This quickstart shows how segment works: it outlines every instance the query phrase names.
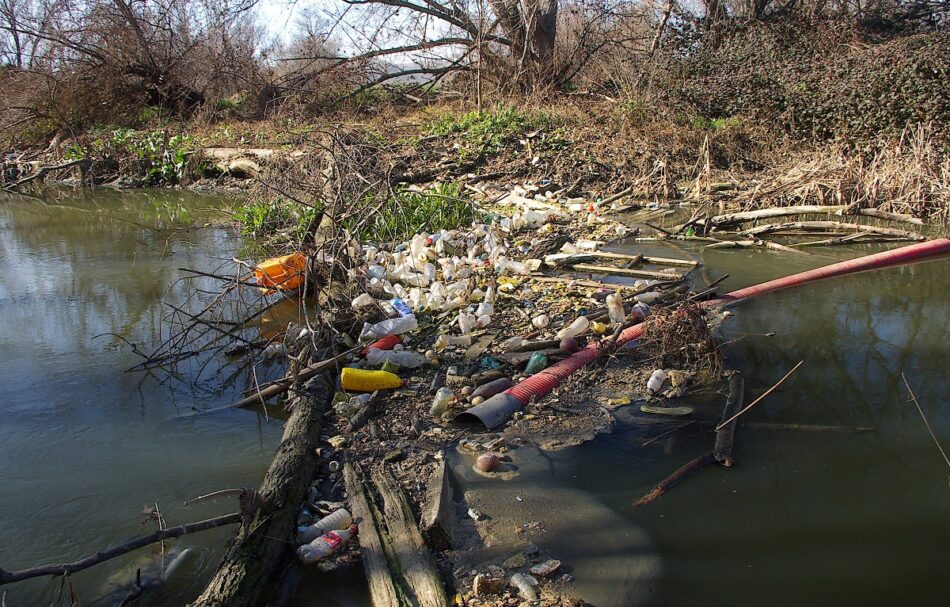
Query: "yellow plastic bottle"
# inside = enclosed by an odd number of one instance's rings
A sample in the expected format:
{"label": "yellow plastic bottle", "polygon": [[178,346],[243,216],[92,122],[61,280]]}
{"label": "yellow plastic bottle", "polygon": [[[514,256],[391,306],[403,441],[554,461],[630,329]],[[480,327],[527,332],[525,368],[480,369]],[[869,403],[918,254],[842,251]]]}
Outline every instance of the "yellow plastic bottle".
{"label": "yellow plastic bottle", "polygon": [[347,391],[368,392],[372,392],[378,390],[398,388],[402,386],[402,380],[396,375],[387,371],[368,370],[352,368],[347,367],[342,369],[341,376],[341,382],[343,389]]}

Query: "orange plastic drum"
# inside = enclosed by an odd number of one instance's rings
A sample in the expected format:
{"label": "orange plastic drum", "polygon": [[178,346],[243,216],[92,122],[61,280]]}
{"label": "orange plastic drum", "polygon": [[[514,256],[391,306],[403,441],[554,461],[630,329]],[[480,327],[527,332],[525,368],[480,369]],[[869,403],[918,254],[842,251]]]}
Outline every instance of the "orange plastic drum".
{"label": "orange plastic drum", "polygon": [[273,289],[288,290],[295,290],[303,285],[307,259],[305,255],[300,252],[296,252],[285,256],[269,259],[257,265],[254,272],[257,283],[262,287]]}

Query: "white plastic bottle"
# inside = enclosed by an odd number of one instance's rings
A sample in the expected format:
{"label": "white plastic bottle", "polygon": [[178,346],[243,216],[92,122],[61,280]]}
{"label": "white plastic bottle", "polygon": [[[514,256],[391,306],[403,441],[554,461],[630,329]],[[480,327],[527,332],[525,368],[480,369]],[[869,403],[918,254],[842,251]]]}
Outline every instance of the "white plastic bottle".
{"label": "white plastic bottle", "polygon": [[351,303],[352,307],[357,308],[369,305],[373,303],[373,297],[367,293],[364,293],[354,298]]}
{"label": "white plastic bottle", "polygon": [[657,393],[661,389],[663,384],[667,377],[666,370],[654,370],[647,383],[647,390],[650,395]]}
{"label": "white plastic bottle", "polygon": [[460,312],[457,321],[459,327],[462,334],[466,334],[471,332],[475,328],[477,319],[474,315],[464,312]]}
{"label": "white plastic bottle", "polygon": [[562,339],[571,337],[575,337],[581,334],[590,327],[590,322],[586,316],[580,316],[567,327],[563,329],[557,335]]}
{"label": "white plastic bottle", "polygon": [[297,557],[303,562],[308,564],[315,562],[340,551],[345,544],[351,537],[357,533],[357,529],[355,525],[350,525],[349,528],[335,531],[328,532],[309,543],[298,547],[296,551]]}
{"label": "white plastic bottle", "polygon": [[458,346],[467,347],[472,345],[472,338],[470,335],[460,336],[452,336],[443,334],[438,336],[434,344],[434,348],[439,351],[445,350],[448,346]]}
{"label": "white plastic bottle", "polygon": [[298,535],[297,540],[298,545],[308,544],[328,532],[337,529],[347,529],[352,523],[352,515],[345,509],[339,509],[309,526]]}
{"label": "white plastic bottle", "polygon": [[606,298],[606,302],[610,323],[617,324],[623,323],[626,318],[622,297],[619,292],[617,293],[609,294]]}
{"label": "white plastic bottle", "polygon": [[663,295],[658,291],[650,291],[635,296],[634,299],[638,302],[648,304],[652,304],[658,301]]}
{"label": "white plastic bottle", "polygon": [[545,314],[541,314],[533,318],[531,322],[534,327],[538,329],[544,329],[550,324],[550,320],[549,316]]}

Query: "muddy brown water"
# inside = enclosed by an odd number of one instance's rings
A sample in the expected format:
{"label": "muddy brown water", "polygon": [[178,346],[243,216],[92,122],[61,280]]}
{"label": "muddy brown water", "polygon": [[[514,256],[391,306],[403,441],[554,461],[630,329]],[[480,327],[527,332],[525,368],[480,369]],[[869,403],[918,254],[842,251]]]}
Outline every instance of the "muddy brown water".
{"label": "muddy brown water", "polygon": [[[724,327],[729,364],[746,372],[748,397],[755,397],[801,359],[804,367],[738,427],[734,469],[707,469],[647,507],[634,509],[631,503],[674,469],[709,448],[722,399],[691,401],[701,422],[643,448],[659,429],[639,422],[634,406],[618,410],[616,431],[584,445],[552,453],[520,449],[522,476],[506,482],[466,476],[466,461],[452,459],[467,491],[485,513],[512,525],[538,520],[546,531],[532,540],[573,574],[577,593],[598,605],[943,604],[950,588],[950,506],[947,470],[903,388],[899,372],[906,373],[940,440],[950,445],[950,383],[946,371],[950,350],[950,261],[945,260],[838,279],[766,296],[739,306]],[[235,232],[216,223],[228,199],[175,191],[58,193],[43,201],[11,196],[0,201],[0,522],[0,568],[8,570],[78,558],[153,529],[140,521],[142,508],[157,502],[171,525],[233,511],[227,499],[185,508],[182,501],[214,489],[258,485],[280,436],[281,424],[249,410],[168,422],[175,415],[231,402],[236,390],[217,390],[217,369],[171,381],[161,375],[121,372],[138,360],[120,340],[100,334],[117,333],[145,348],[158,342],[163,297],[183,299],[180,267],[212,269],[243,252]],[[703,257],[707,279],[730,273],[724,287],[735,288],[877,250],[872,247],[837,248],[799,257],[761,251],[707,252],[654,247],[649,253]],[[175,549],[191,549],[168,583],[145,594],[143,605],[181,605],[196,596],[214,569],[232,530],[220,529],[177,540]],[[157,549],[146,549],[72,577],[84,605],[115,605],[140,567],[147,573],[159,557]],[[297,604],[364,605],[368,599],[357,574],[338,579],[307,578]],[[61,582],[46,578],[5,587],[8,606],[58,604]],[[863,432],[817,432],[776,428],[775,424],[872,428]]]}

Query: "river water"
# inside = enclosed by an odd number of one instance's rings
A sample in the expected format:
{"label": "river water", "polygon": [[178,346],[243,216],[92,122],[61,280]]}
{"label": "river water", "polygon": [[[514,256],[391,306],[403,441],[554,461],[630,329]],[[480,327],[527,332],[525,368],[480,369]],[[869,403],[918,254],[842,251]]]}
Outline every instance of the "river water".
{"label": "river water", "polygon": [[[702,422],[643,447],[658,430],[635,423],[634,407],[619,410],[617,430],[582,446],[549,454],[525,454],[525,475],[505,486],[524,505],[551,516],[539,545],[573,572],[580,595],[600,605],[718,605],[943,604],[950,591],[950,509],[948,471],[906,393],[900,374],[905,373],[942,443],[949,445],[950,261],[945,260],[847,277],[763,297],[738,306],[724,327],[729,365],[745,372],[747,402],[762,392],[801,359],[806,363],[791,380],[748,415],[737,431],[735,468],[708,468],[648,506],[634,509],[632,502],[683,463],[710,449],[711,426]],[[237,234],[217,223],[228,200],[175,191],[58,193],[45,200],[10,197],[0,201],[0,566],[11,571],[43,563],[73,560],[154,529],[154,522],[141,523],[143,507],[157,503],[170,525],[234,511],[236,505],[226,499],[185,507],[182,501],[217,489],[258,485],[281,434],[281,424],[249,410],[173,420],[180,412],[230,403],[235,390],[214,391],[214,368],[202,379],[122,372],[139,361],[115,333],[147,350],[159,342],[163,301],[185,300],[182,268],[213,269],[241,252]],[[729,273],[723,288],[735,288],[880,249],[851,246],[797,257],[760,251],[707,252],[703,259],[709,279]],[[144,605],[181,605],[196,596],[213,571],[233,530],[227,527],[177,540],[175,549],[190,548],[181,567],[165,586],[146,594]],[[137,568],[150,569],[159,557],[156,547],[73,576],[84,605],[110,605],[121,599]],[[8,606],[56,604],[62,590],[59,580],[41,579],[5,587]],[[690,402],[701,422],[718,420],[723,399]],[[789,426],[836,426],[834,433]],[[363,605],[359,590],[341,601]],[[701,253],[663,249],[665,256]]]}

